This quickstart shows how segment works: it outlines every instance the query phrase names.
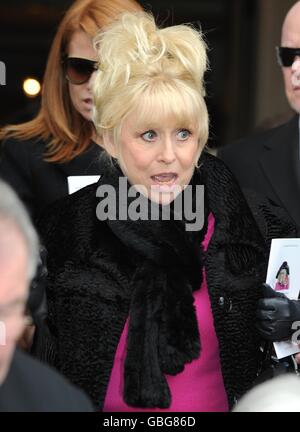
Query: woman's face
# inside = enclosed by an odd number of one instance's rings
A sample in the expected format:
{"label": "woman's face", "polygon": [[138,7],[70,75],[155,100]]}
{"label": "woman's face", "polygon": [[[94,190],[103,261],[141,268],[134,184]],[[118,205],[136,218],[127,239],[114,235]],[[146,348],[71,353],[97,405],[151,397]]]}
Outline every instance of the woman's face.
{"label": "woman's face", "polygon": [[[74,107],[82,116],[84,118],[89,121],[92,121],[93,108],[92,87],[92,83],[95,76],[95,71],[90,77],[88,81],[82,84],[73,84],[68,81],[69,92],[72,103]],[[81,30],[74,33],[70,40],[68,48],[68,58],[72,57],[85,59],[95,61],[97,60],[96,52],[93,47],[91,37]]]}
{"label": "woman's face", "polygon": [[168,120],[162,119],[158,124],[150,124],[146,121],[137,127],[136,124],[136,113],[132,112],[123,122],[120,134],[120,142],[118,147],[111,140],[108,151],[112,156],[117,158],[123,172],[128,178],[130,184],[135,186],[140,190],[139,185],[144,187],[142,192],[148,196],[151,200],[161,204],[168,204],[175,199],[178,194],[183,190],[184,186],[188,185],[194,172],[195,164],[200,154],[198,143],[198,138],[195,125],[188,123],[185,127],[179,126],[177,121],[173,118]]}
{"label": "woman's face", "polygon": [[286,283],[287,277],[287,273],[285,269],[282,269],[279,274],[278,279],[279,283],[284,284]]}

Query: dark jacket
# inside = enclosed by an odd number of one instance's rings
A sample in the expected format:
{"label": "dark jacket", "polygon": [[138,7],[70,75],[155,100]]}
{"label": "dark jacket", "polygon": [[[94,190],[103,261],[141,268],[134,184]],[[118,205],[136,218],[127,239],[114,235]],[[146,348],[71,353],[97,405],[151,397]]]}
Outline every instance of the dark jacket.
{"label": "dark jacket", "polygon": [[[52,337],[44,339],[39,355],[54,365],[75,383],[85,389],[100,409],[102,408],[117,346],[128,314],[131,296],[131,282],[136,268],[136,263],[127,247],[117,239],[105,223],[96,219],[96,193],[97,185],[91,185],[55,205],[40,222],[40,230],[48,252],[48,294],[49,310],[48,323]],[[203,155],[201,169],[203,173],[208,194],[209,207],[215,218],[215,230],[205,258],[207,280],[216,333],[219,341],[221,364],[225,387],[230,405],[251,386],[259,367],[259,340],[254,325],[256,304],[261,295],[261,283],[265,277],[265,250],[262,238],[238,186],[223,163],[212,156]]]}
{"label": "dark jacket", "polygon": [[218,156],[224,161],[236,177],[242,189],[249,189],[255,191],[269,199],[274,207],[280,207],[284,209],[300,231],[300,171],[299,148],[299,117],[295,116],[292,120],[280,126],[256,135],[243,139],[223,148],[218,152]]}
{"label": "dark jacket", "polygon": [[56,412],[60,411],[77,412],[89,412],[93,411],[92,404],[84,394],[56,372],[47,366],[42,364],[21,351],[17,350],[14,354],[8,375],[2,385],[0,385],[0,412]]}
{"label": "dark jacket", "polygon": [[99,145],[92,143],[86,152],[67,163],[58,163],[46,162],[44,159],[44,154],[46,150],[46,143],[41,140],[34,140],[22,141],[11,138],[4,141],[1,146],[0,153],[0,177],[11,185],[18,194],[30,212],[34,219],[51,203],[67,195],[68,195],[68,187],[67,176],[90,175],[99,175],[99,156],[101,149]]}

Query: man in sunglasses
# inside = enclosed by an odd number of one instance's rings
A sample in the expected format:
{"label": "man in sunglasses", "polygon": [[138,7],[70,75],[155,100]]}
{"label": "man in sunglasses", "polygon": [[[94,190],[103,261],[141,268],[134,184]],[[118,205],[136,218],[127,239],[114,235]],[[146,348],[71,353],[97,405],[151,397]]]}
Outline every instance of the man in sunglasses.
{"label": "man in sunglasses", "polygon": [[277,49],[277,59],[283,74],[286,96],[291,107],[297,114],[288,122],[278,127],[241,140],[220,150],[218,155],[232,170],[243,189],[251,190],[267,197],[275,212],[282,210],[296,227],[299,235],[300,231],[300,150],[299,127],[300,101],[300,0],[289,10],[284,22],[282,32],[281,45]]}
{"label": "man in sunglasses", "polygon": [[[291,107],[297,113],[291,120],[280,126],[258,134],[252,137],[243,139],[219,151],[219,157],[231,168],[242,188],[258,223],[267,240],[278,237],[300,237],[300,118],[300,0],[287,13],[282,30],[281,46],[276,48],[277,58],[283,74],[286,96]],[[293,334],[292,324],[300,319],[300,301],[288,299],[284,294],[275,292],[272,288],[266,285],[263,289],[265,298],[259,301],[257,316],[257,326],[260,333],[263,338],[270,341],[278,341],[289,339]],[[271,222],[272,229],[268,233],[264,232],[259,215],[261,210]],[[288,358],[279,363],[289,370],[292,360]],[[296,361],[300,364],[300,354],[296,354]]]}

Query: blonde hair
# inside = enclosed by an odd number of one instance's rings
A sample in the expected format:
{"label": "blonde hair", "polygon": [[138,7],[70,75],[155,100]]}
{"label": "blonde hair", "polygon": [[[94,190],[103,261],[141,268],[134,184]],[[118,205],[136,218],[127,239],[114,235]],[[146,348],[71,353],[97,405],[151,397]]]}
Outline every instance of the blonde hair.
{"label": "blonde hair", "polygon": [[99,33],[94,41],[100,64],[100,69],[97,73],[94,83],[94,122],[98,135],[104,138],[109,131],[113,134],[116,145],[119,136],[122,122],[127,115],[134,110],[137,114],[136,122],[144,121],[157,123],[163,117],[175,116],[178,122],[185,126],[192,122],[197,125],[199,149],[204,147],[208,138],[208,116],[207,109],[204,99],[205,92],[204,85],[204,74],[207,68],[206,44],[201,33],[187,25],[181,25],[160,29],[156,26],[153,16],[144,12],[133,14],[125,13],[120,20],[114,23],[104,31]]}
{"label": "blonde hair", "polygon": [[37,117],[30,121],[19,125],[8,125],[0,131],[0,139],[12,137],[22,140],[40,138],[49,141],[46,158],[49,162],[66,162],[79,155],[88,147],[93,131],[93,124],[81,116],[74,108],[71,101],[63,67],[62,60],[68,51],[68,46],[75,31],[82,30],[93,39],[99,29],[108,25],[126,11],[135,12],[143,9],[135,0],[77,0],[67,11],[55,35],[48,58],[44,79],[41,107]]}

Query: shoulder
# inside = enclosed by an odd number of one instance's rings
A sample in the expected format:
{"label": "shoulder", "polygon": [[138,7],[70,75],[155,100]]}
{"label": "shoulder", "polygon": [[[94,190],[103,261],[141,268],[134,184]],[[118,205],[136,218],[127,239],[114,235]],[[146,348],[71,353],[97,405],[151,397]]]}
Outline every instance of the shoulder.
{"label": "shoulder", "polygon": [[29,153],[33,152],[39,154],[43,154],[46,148],[47,144],[45,141],[38,138],[34,139],[27,140],[23,140],[11,137],[4,139],[1,143],[1,151],[12,153],[17,152],[18,154]]}
{"label": "shoulder", "polygon": [[50,220],[57,224],[64,223],[69,226],[71,220],[73,224],[76,220],[78,222],[83,219],[85,215],[89,215],[95,212],[97,183],[94,183],[70,195],[67,195],[48,206],[39,218],[37,222],[40,227],[45,223]]}
{"label": "shoulder", "polygon": [[[217,222],[222,221],[223,227],[228,226],[227,235],[224,230],[222,237],[228,236],[227,240],[229,244],[233,241],[241,242],[243,240],[264,248],[263,239],[259,231],[244,195],[235,177],[227,167],[223,161],[211,155],[203,154],[202,160],[203,164],[200,168],[200,172],[202,171],[203,180],[208,200],[208,204],[215,217]],[[231,229],[235,225],[235,230]]]}
{"label": "shoulder", "polygon": [[222,188],[226,188],[229,184],[239,188],[234,176],[230,170],[225,163],[221,159],[206,152],[203,152],[200,160],[201,164],[200,169],[204,175],[204,180],[209,181],[210,185]]}
{"label": "shoulder", "polygon": [[206,189],[207,196],[209,199],[209,205],[214,208],[217,214],[221,212],[233,218],[237,218],[242,214],[246,220],[245,216],[250,212],[244,196],[238,183],[235,177],[225,163],[216,157],[204,152],[201,158],[200,174],[204,185]]}
{"label": "shoulder", "polygon": [[18,167],[19,170],[23,170],[25,167],[29,167],[33,164],[38,164],[38,167],[42,162],[43,168],[45,164],[43,160],[47,145],[45,141],[38,139],[26,140],[22,140],[14,138],[7,138],[2,141],[0,145],[0,158],[2,169],[5,170],[7,166],[9,170],[13,167]]}
{"label": "shoulder", "polygon": [[284,208],[274,203],[264,195],[251,189],[245,188],[243,192],[249,206],[257,224],[267,244],[270,245],[272,239],[277,238],[291,238],[299,237],[298,229]]}
{"label": "shoulder", "polygon": [[60,375],[53,369],[48,366],[44,365],[28,355],[18,350],[16,350],[7,380],[9,381],[13,374],[13,380],[16,386],[16,391],[22,389],[24,395],[28,394],[28,400],[25,404],[30,401],[33,409],[39,411],[93,411],[91,403],[84,393],[68,382],[64,377]]}
{"label": "shoulder", "polygon": [[286,136],[295,130],[295,134],[298,130],[298,116],[294,116],[291,120],[281,125],[271,129],[253,134],[249,136],[240,139],[236,141],[221,148],[218,152],[218,157],[219,157],[226,162],[229,157],[232,161],[232,156],[235,156],[236,160],[241,157],[243,159],[247,158],[252,155],[256,155],[264,145],[273,145],[278,142],[282,142],[285,136]]}
{"label": "shoulder", "polygon": [[[254,220],[266,244],[269,245],[272,238],[283,238],[298,237],[298,233],[295,225],[291,220],[285,210],[277,205],[273,204],[268,198],[258,192],[248,188],[241,189],[235,177],[223,161],[215,157],[208,154],[203,154],[203,169],[205,173],[205,183],[208,187],[209,191],[210,200],[218,209],[222,201],[221,207],[227,212],[230,207],[235,215],[235,220],[239,221],[239,214],[243,216],[244,221],[249,220],[249,224],[248,229],[253,224]],[[251,212],[251,218],[249,219],[249,212]]]}
{"label": "shoulder", "polygon": [[[96,213],[97,197],[96,198],[97,182],[84,188],[75,193],[65,197],[48,206],[39,218],[35,222],[42,242],[45,246],[49,255],[57,259],[64,256],[72,251],[72,253],[82,251],[98,239],[97,229],[101,229],[96,217]],[[63,249],[60,245],[64,245]]]}

